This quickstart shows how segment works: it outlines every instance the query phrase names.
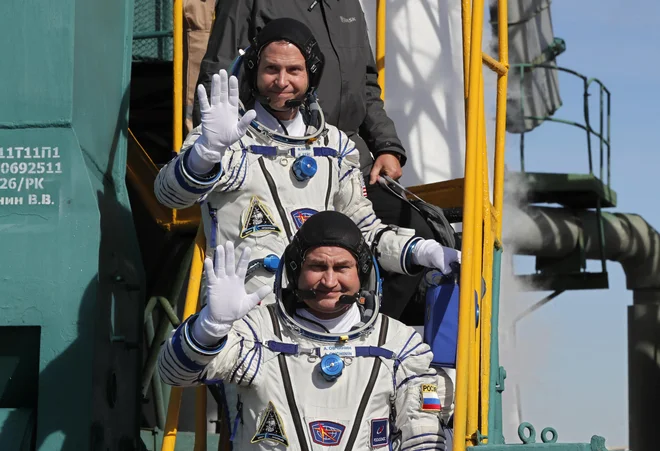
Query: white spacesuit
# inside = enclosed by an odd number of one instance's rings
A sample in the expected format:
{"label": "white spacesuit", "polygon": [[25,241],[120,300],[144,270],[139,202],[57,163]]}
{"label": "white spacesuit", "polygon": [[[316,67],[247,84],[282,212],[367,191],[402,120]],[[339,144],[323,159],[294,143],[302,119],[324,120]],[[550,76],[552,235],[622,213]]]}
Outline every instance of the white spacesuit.
{"label": "white spacesuit", "polygon": [[[324,210],[340,211],[352,218],[370,242],[386,227],[374,214],[371,203],[364,194],[364,183],[359,168],[359,157],[353,143],[335,127],[325,124],[327,135],[309,144],[276,142],[251,127],[245,136],[226,150],[220,164],[204,178],[194,173],[187,163],[192,146],[200,135],[198,128],[188,136],[179,155],[160,171],[155,184],[156,195],[162,203],[173,208],[182,208],[202,200],[201,207],[207,241],[207,255],[211,255],[217,244],[231,239],[237,248],[252,247],[254,259],[282,254],[291,237],[311,215]],[[389,229],[381,235],[378,247],[379,261],[385,270],[403,273],[408,271],[404,258],[409,245],[415,241],[414,231],[409,229]],[[303,155],[313,158],[317,168],[316,175],[300,182],[294,175],[292,167],[298,157]],[[251,288],[273,283],[273,274],[266,271],[259,271],[249,282]],[[257,107],[257,121],[272,118],[262,107]]]}
{"label": "white spacesuit", "polygon": [[[207,258],[206,269],[209,280],[208,305],[197,315],[184,322],[161,349],[159,371],[165,383],[182,386],[221,381],[237,385],[243,407],[239,413],[243,422],[235,433],[234,450],[248,449],[339,450],[364,450],[391,446],[403,450],[445,450],[445,436],[440,419],[442,410],[439,392],[444,392],[443,381],[430,366],[432,352],[414,329],[378,313],[380,298],[380,283],[374,258],[355,224],[341,214],[328,211],[314,216],[304,224],[284,253],[275,282],[276,304],[256,305],[271,289],[263,287],[251,295],[246,294],[243,281],[250,254],[245,250],[234,270],[234,249],[230,242],[217,248],[215,267]],[[342,296],[338,303],[351,306],[334,322],[344,329],[336,330],[308,319],[318,314],[300,300],[315,298],[315,290],[299,289],[297,282],[304,271],[318,271],[304,266],[307,255],[320,246],[334,246],[349,250],[354,257],[358,293]]]}
{"label": "white spacesuit", "polygon": [[[293,235],[310,216],[320,211],[335,210],[346,214],[359,226],[368,242],[375,244],[378,262],[387,271],[407,274],[414,271],[415,265],[436,267],[442,271],[449,270],[449,263],[460,260],[458,251],[442,247],[437,242],[414,237],[414,230],[385,226],[375,215],[360,172],[358,151],[345,133],[326,123],[315,96],[323,65],[323,57],[310,31],[303,25],[291,19],[284,19],[292,22],[273,21],[262,30],[254,47],[236,60],[230,71],[237,73],[240,66],[253,71],[245,76],[252,81],[252,96],[257,99],[253,110],[245,111],[239,101],[237,78],[223,71],[213,77],[210,104],[202,86],[199,91],[203,123],[187,137],[179,155],[161,169],[155,183],[155,193],[160,202],[172,208],[184,208],[200,201],[207,242],[206,254],[210,256],[218,243],[232,241],[239,250],[249,245],[255,259],[281,254]],[[267,77],[256,70],[263,49],[278,41],[287,41],[297,46],[305,59],[309,81],[305,81],[304,100],[290,99],[283,108],[295,114],[291,120],[283,121],[267,98],[256,90],[257,77]],[[273,284],[273,273],[261,269],[254,272],[247,285],[251,289]]]}

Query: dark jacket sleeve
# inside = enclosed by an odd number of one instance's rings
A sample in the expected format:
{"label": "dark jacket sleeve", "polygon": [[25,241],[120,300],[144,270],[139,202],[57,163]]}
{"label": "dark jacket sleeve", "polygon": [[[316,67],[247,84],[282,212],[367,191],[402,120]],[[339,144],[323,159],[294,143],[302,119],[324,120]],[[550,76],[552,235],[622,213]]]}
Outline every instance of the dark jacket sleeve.
{"label": "dark jacket sleeve", "polygon": [[367,37],[365,33],[365,40],[368,42],[364,49],[368,50],[365,92],[366,96],[366,115],[363,122],[360,127],[359,134],[364,139],[375,159],[382,153],[391,153],[400,156],[401,167],[406,163],[406,152],[399,139],[393,122],[388,116],[384,108],[384,104],[380,97],[381,91],[378,81],[378,74],[374,57]]}
{"label": "dark jacket sleeve", "polygon": [[[249,43],[250,30],[253,26],[253,0],[219,0],[215,12],[215,19],[204,58],[201,63],[197,85],[203,84],[209,94],[211,81],[213,74],[217,73],[222,69],[228,69],[232,61],[238,54],[238,50],[246,48]],[[199,101],[195,90],[195,95],[193,111],[193,126],[199,125],[201,116],[200,117]]]}

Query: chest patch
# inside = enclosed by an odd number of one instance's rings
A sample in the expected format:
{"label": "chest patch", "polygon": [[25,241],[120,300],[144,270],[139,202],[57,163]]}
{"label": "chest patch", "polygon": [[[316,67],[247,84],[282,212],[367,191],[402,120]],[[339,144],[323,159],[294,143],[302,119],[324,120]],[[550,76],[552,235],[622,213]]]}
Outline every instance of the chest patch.
{"label": "chest patch", "polygon": [[274,217],[266,205],[256,196],[252,196],[249,206],[244,212],[242,216],[242,227],[240,235],[240,238],[245,238],[251,235],[259,236],[274,232],[278,233],[282,231],[275,223]]}
{"label": "chest patch", "polygon": [[291,214],[296,229],[300,229],[300,228],[305,222],[308,219],[319,211],[309,208],[303,208],[292,211]]}
{"label": "chest patch", "polygon": [[359,177],[361,188],[361,190],[363,197],[367,197],[367,191],[366,184],[364,178],[362,174],[360,174]]}
{"label": "chest patch", "polygon": [[441,411],[441,405],[438,393],[437,392],[437,386],[434,384],[423,384],[420,391],[421,397],[421,411],[434,411],[438,412]]}
{"label": "chest patch", "polygon": [[281,418],[277,412],[272,402],[269,402],[268,406],[262,414],[257,430],[250,443],[255,443],[266,440],[287,446],[289,443],[285,433]]}
{"label": "chest patch", "polygon": [[379,419],[371,419],[371,427],[370,442],[371,448],[379,448],[388,445],[387,434],[388,423],[388,419],[384,418]]}
{"label": "chest patch", "polygon": [[338,446],[345,430],[345,426],[341,424],[331,421],[321,420],[309,423],[309,425],[313,442],[325,446]]}

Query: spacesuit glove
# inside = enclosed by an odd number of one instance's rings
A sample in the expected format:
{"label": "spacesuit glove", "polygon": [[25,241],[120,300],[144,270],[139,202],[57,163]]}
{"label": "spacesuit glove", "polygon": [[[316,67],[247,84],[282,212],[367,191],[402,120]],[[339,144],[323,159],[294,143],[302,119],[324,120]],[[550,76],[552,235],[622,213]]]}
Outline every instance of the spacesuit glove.
{"label": "spacesuit glove", "polygon": [[412,261],[414,264],[430,268],[435,268],[444,274],[448,274],[452,272],[450,264],[456,262],[461,264],[461,252],[455,249],[443,246],[434,240],[422,240],[413,248]]}
{"label": "spacesuit glove", "polygon": [[251,121],[256,118],[256,113],[253,109],[246,112],[243,117],[239,117],[238,107],[239,103],[239,91],[237,78],[233,75],[228,79],[227,71],[223,69],[212,77],[210,103],[204,85],[198,85],[197,94],[200,103],[201,121],[201,134],[193,146],[193,154],[189,163],[193,171],[199,174],[206,173],[217,163],[221,162],[225,150],[245,135]]}
{"label": "spacesuit glove", "polygon": [[233,242],[229,241],[224,246],[218,245],[215,252],[215,264],[207,257],[204,263],[205,274],[207,278],[207,303],[201,311],[192,328],[193,337],[202,345],[209,346],[217,344],[222,338],[228,334],[234,321],[241,319],[272,291],[272,287],[268,286],[260,287],[255,293],[247,294],[245,290],[245,276],[250,259],[251,251],[249,247],[245,247],[236,265]]}

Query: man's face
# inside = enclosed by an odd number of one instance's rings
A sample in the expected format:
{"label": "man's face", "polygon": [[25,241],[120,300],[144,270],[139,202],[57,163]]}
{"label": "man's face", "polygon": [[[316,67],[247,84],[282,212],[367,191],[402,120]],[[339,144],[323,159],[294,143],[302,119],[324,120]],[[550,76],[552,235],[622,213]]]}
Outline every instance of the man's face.
{"label": "man's face", "polygon": [[285,106],[285,101],[293,99],[302,99],[308,87],[308,77],[306,69],[305,59],[299,49],[294,45],[285,41],[277,41],[269,44],[262,49],[257,73],[257,88],[259,93],[269,98],[271,108],[277,111],[291,110]]}
{"label": "man's face", "polygon": [[342,314],[349,306],[345,304],[337,304],[342,295],[354,295],[360,290],[360,283],[356,259],[349,251],[341,247],[323,246],[310,250],[305,257],[298,282],[299,290],[315,290],[317,296],[313,299],[308,299],[304,301],[315,316],[324,319],[336,317]]}

